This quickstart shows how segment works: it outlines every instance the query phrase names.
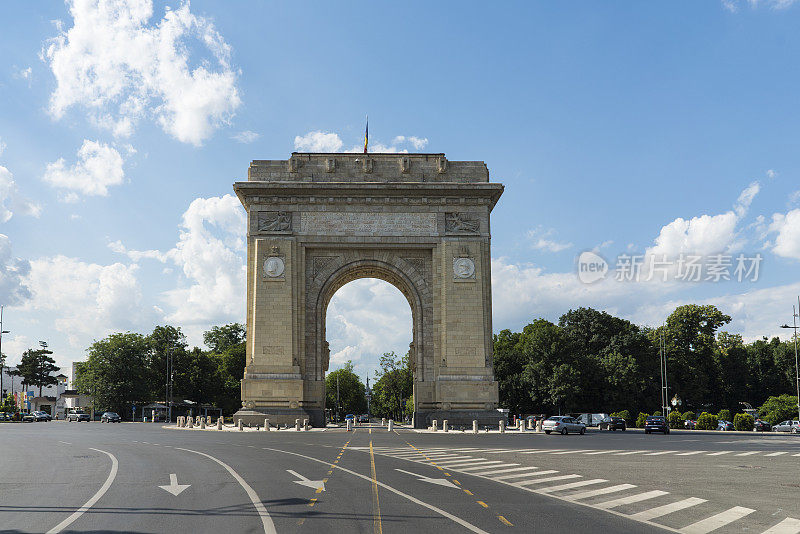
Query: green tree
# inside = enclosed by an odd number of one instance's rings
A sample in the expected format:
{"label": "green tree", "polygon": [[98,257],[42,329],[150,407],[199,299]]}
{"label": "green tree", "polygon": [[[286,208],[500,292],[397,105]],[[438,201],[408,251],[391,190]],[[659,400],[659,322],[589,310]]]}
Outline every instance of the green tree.
{"label": "green tree", "polygon": [[696,428],[699,430],[716,430],[718,423],[718,418],[714,415],[703,411],[698,418]]}
{"label": "green tree", "polygon": [[580,401],[582,377],[580,365],[567,337],[561,328],[546,319],[537,319],[525,327],[520,336],[519,347],[526,359],[523,374],[524,380],[529,384],[532,404],[535,411],[548,412],[552,408],[569,411],[577,408]]}
{"label": "green tree", "polygon": [[767,399],[763,405],[758,408],[758,412],[762,418],[768,422],[773,426],[785,420],[793,420],[798,416],[797,403],[797,397],[786,394],[778,396],[772,396]]}
{"label": "green tree", "polygon": [[646,418],[650,415],[642,412],[640,412],[636,420],[636,427],[639,428],[644,428],[646,422]]}
{"label": "green tree", "polygon": [[213,355],[196,347],[190,351],[177,353],[174,365],[174,393],[185,400],[190,400],[199,404],[214,404],[220,394],[223,383],[220,377],[220,367],[218,361]]}
{"label": "green tree", "polygon": [[398,420],[402,420],[405,409],[406,400],[413,394],[413,373],[411,366],[410,357],[408,353],[402,358],[397,357],[393,351],[382,355],[380,359],[380,369],[376,371],[376,381],[372,389],[372,413],[379,416],[384,416]]}
{"label": "green tree", "polygon": [[680,429],[684,428],[684,422],[685,420],[682,414],[678,411],[672,411],[667,418],[670,428],[675,429]]}
{"label": "green tree", "polygon": [[[347,414],[361,414],[367,412],[366,389],[360,378],[354,371],[353,361],[347,361],[343,367],[327,374],[325,381],[326,393],[326,408],[333,410],[340,418]],[[337,411],[337,390],[339,395],[338,414]]]}
{"label": "green tree", "polygon": [[493,336],[493,357],[495,378],[498,382],[499,390],[500,407],[509,409],[510,413],[531,413],[536,409],[531,397],[532,385],[528,377],[524,373],[527,358],[519,344],[521,334],[506,329]]}
{"label": "green tree", "polygon": [[138,404],[150,400],[151,391],[148,382],[150,375],[148,367],[150,352],[150,344],[146,338],[140,334],[127,332],[113,334],[102,340],[94,342],[88,349],[88,358],[81,366],[76,380],[78,390],[84,394],[92,395],[98,409],[115,411],[121,414],[129,414],[132,404]]}
{"label": "green tree", "polygon": [[232,323],[222,326],[214,326],[208,331],[204,332],[203,337],[204,343],[208,346],[211,351],[220,354],[224,352],[229,348],[233,346],[239,345],[245,342],[246,330],[242,324],[238,323]]}
{"label": "green tree", "polygon": [[44,349],[28,349],[23,353],[20,364],[17,365],[16,370],[10,372],[11,375],[20,376],[24,384],[37,387],[39,388],[39,396],[41,396],[43,387],[57,383],[57,378],[52,374],[60,370],[55,364],[55,360],[50,357],[51,351]]}
{"label": "green tree", "polygon": [[165,400],[166,386],[169,380],[167,374],[167,359],[171,355],[173,363],[173,388],[177,393],[178,389],[174,387],[175,374],[179,369],[178,363],[184,354],[187,346],[186,338],[179,327],[166,325],[155,327],[152,333],[145,338],[148,346],[147,365],[149,377],[149,386],[150,398]]}
{"label": "green tree", "polygon": [[684,421],[685,420],[694,420],[696,419],[696,415],[695,413],[691,411],[688,411],[683,414]]}
{"label": "green tree", "polygon": [[717,416],[718,420],[731,421],[731,417],[732,417],[730,410],[727,409],[723,409],[718,412]]}

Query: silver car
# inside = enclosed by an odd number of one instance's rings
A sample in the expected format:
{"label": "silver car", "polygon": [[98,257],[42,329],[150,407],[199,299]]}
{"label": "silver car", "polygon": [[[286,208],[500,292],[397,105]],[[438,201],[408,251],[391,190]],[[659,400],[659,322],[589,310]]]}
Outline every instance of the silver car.
{"label": "silver car", "polygon": [[787,420],[773,426],[772,429],[775,432],[790,432],[796,434],[800,431],[800,421],[795,421]]}
{"label": "silver car", "polygon": [[552,432],[557,432],[563,435],[573,432],[584,434],[586,428],[585,424],[569,416],[552,416],[544,421],[543,425],[543,429],[546,434],[550,434]]}

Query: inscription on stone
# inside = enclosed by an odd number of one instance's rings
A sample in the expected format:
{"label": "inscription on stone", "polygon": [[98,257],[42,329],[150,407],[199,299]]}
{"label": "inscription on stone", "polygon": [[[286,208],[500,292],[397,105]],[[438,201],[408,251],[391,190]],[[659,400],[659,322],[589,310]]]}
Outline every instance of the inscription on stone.
{"label": "inscription on stone", "polygon": [[326,212],[308,212],[301,215],[300,231],[303,233],[366,236],[383,235],[413,235],[436,236],[436,213],[388,213]]}

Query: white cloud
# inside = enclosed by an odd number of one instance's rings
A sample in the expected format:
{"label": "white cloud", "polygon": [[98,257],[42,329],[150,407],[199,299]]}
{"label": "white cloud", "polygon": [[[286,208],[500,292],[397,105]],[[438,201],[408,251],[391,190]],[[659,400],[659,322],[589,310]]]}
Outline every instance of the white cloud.
{"label": "white cloud", "polygon": [[11,219],[14,213],[39,217],[41,210],[41,206],[20,195],[12,174],[7,168],[0,166],[0,222],[6,222]]}
{"label": "white cloud", "polygon": [[766,172],[766,176],[770,179],[774,179],[777,175],[778,174],[775,170],[771,169],[768,169]]}
{"label": "white cloud", "polygon": [[800,209],[794,209],[785,214],[777,213],[773,215],[768,231],[777,233],[772,249],[775,254],[784,257],[796,259],[800,260]]}
{"label": "white cloud", "polygon": [[31,289],[32,297],[23,308],[39,313],[49,312],[54,315],[53,326],[65,335],[73,347],[83,347],[92,339],[99,339],[114,331],[130,330],[149,325],[155,317],[141,306],[141,293],[136,274],[139,266],[118,263],[103,265],[84,262],[78,259],[60,255],[37,259],[30,262],[31,268],[23,280]]}
{"label": "white cloud", "polygon": [[236,135],[232,136],[233,139],[241,143],[246,144],[252,143],[260,137],[259,133],[248,130],[246,130],[236,134]]}
{"label": "white cloud", "polygon": [[1,137],[0,140],[0,156],[2,156],[4,152],[7,147],[7,144],[1,140],[3,139]]}
{"label": "white cloud", "polygon": [[78,160],[72,167],[67,167],[63,158],[47,165],[43,179],[55,187],[68,190],[67,196],[61,199],[68,202],[78,200],[77,194],[106,196],[108,192],[108,187],[121,184],[124,178],[123,163],[123,158],[116,149],[106,144],[95,141],[84,140],[83,144],[77,154]]}
{"label": "white cloud", "polygon": [[294,143],[295,150],[302,152],[320,152],[324,153],[339,152],[343,145],[341,138],[335,133],[317,131],[313,131],[301,136],[295,136]]}
{"label": "white cloud", "polygon": [[787,9],[797,2],[797,0],[721,0],[723,7],[733,13],[738,12],[740,4],[747,3],[753,10],[763,6],[769,9],[778,10]]}
{"label": "white cloud", "polygon": [[753,200],[760,190],[760,184],[756,181],[754,181],[746,188],[742,192],[739,196],[735,205],[734,209],[738,217],[744,217],[746,214]]}
{"label": "white cloud", "polygon": [[707,255],[729,251],[733,248],[736,238],[736,227],[738,219],[733,211],[713,216],[703,215],[689,219],[678,218],[663,227],[655,241],[655,245],[647,249],[648,254],[660,255],[666,255],[673,258],[682,253],[686,254]]}
{"label": "white cloud", "polygon": [[[59,23],[59,35],[49,40],[42,52],[42,59],[47,61],[55,77],[56,87],[50,98],[50,112],[59,120],[71,106],[87,108],[93,121],[120,136],[130,136],[141,117],[152,116],[164,131],[182,142],[200,145],[215,129],[228,122],[241,102],[236,85],[237,73],[230,64],[230,48],[209,19],[191,14],[189,2],[185,2],[177,9],[166,8],[165,16],[155,23],[150,23],[153,13],[152,0],[112,0],[97,2],[72,0],[68,3],[74,26],[66,30]],[[192,46],[206,49],[210,56],[190,65]]]}
{"label": "white cloud", "polygon": [[30,271],[30,263],[20,258],[13,257],[10,239],[5,234],[0,234],[0,298],[3,304],[9,306],[17,305],[23,303],[32,296],[29,289],[24,280]]}
{"label": "white cloud", "polygon": [[527,231],[527,237],[530,241],[533,248],[539,250],[546,250],[552,252],[559,252],[567,249],[573,246],[573,243],[558,242],[548,238],[554,234],[554,230],[538,227],[538,228]]}
{"label": "white cloud", "polygon": [[798,203],[799,201],[800,203],[800,190],[799,190],[792,192],[789,197],[789,205],[793,205]]}
{"label": "white cloud", "polygon": [[391,143],[396,144],[401,144],[408,143],[412,145],[415,150],[420,150],[427,146],[428,142],[428,138],[421,138],[414,136],[396,136]]}

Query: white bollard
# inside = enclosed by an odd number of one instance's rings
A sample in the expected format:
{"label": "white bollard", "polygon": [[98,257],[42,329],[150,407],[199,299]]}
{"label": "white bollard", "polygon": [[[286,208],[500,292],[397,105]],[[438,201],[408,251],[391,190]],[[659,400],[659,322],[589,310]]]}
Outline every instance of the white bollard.
{"label": "white bollard", "polygon": [[438,431],[438,420],[432,420],[432,431],[434,432]]}
{"label": "white bollard", "polygon": [[189,416],[187,419],[187,427],[192,428],[193,426],[193,417]]}
{"label": "white bollard", "polygon": [[309,423],[309,419],[305,418],[303,422],[303,427],[304,431],[308,431],[310,428]]}
{"label": "white bollard", "polygon": [[531,419],[529,420],[527,420],[527,429],[532,430],[534,430],[533,420]]}
{"label": "white bollard", "polygon": [[473,420],[472,425],[474,435],[478,433],[478,424],[477,420]]}
{"label": "white bollard", "polygon": [[352,421],[351,419],[347,419],[346,422],[346,431],[348,432],[352,431]]}
{"label": "white bollard", "polygon": [[296,431],[300,431],[301,430],[300,425],[300,419],[296,419],[295,422]]}
{"label": "white bollard", "polygon": [[264,430],[268,432],[270,431],[270,427],[269,420],[268,418],[265,418],[264,423]]}
{"label": "white bollard", "polygon": [[505,433],[506,425],[506,421],[504,420],[499,420],[499,432],[501,433]]}
{"label": "white bollard", "polygon": [[443,422],[442,426],[443,432],[449,432],[449,421],[447,420],[443,420]]}
{"label": "white bollard", "polygon": [[237,424],[238,428],[239,431],[243,431],[243,423],[242,419],[239,419]]}
{"label": "white bollard", "polygon": [[222,430],[223,426],[223,420],[222,416],[220,416],[217,421],[217,430]]}
{"label": "white bollard", "polygon": [[201,429],[205,429],[206,427],[206,419],[204,418],[201,419],[200,427]]}
{"label": "white bollard", "polygon": [[389,432],[393,431],[393,423],[394,423],[392,419],[389,419],[388,421],[388,425],[387,429]]}
{"label": "white bollard", "polygon": [[538,432],[542,432],[543,430],[543,420],[541,419],[539,419],[536,424],[536,431]]}
{"label": "white bollard", "polygon": [[519,424],[519,431],[523,433],[526,431],[526,422],[524,419],[520,419]]}
{"label": "white bollard", "polygon": [[386,418],[382,418],[381,421],[381,426],[386,426]]}

